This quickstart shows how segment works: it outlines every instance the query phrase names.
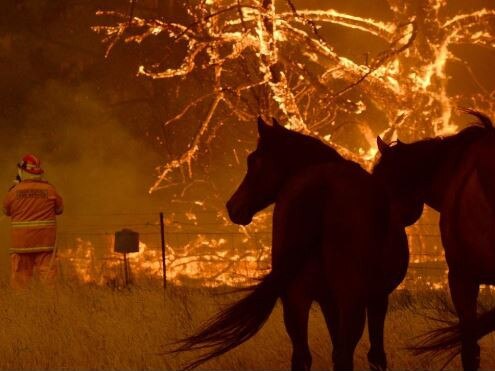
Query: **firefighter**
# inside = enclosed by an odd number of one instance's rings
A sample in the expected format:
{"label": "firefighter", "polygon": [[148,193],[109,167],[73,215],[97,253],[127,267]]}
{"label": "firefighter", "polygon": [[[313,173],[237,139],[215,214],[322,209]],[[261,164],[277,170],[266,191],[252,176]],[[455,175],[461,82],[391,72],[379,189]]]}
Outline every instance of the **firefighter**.
{"label": "firefighter", "polygon": [[25,288],[31,281],[35,273],[43,283],[53,283],[56,276],[56,265],[54,261],[56,234],[56,216],[63,213],[63,201],[53,185],[42,179],[43,171],[40,160],[32,154],[24,155],[18,166],[18,175],[14,185],[9,191],[4,199],[3,210],[6,215],[11,217],[11,232],[12,242],[10,251],[11,261],[11,283],[14,288]]}

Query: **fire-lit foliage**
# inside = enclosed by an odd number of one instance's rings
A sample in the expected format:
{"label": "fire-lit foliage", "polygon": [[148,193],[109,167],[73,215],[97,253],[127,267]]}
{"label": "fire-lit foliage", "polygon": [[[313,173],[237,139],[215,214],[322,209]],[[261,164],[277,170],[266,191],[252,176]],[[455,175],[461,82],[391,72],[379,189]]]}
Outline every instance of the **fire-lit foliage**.
{"label": "fire-lit foliage", "polygon": [[[67,213],[60,219],[59,256],[61,285],[49,290],[36,286],[22,293],[9,290],[7,281],[0,280],[3,302],[0,320],[2,331],[1,368],[19,369],[60,368],[177,369],[184,360],[160,356],[164,343],[190,332],[226,303],[239,296],[211,295],[219,289],[175,287],[191,283],[212,286],[248,284],[270,267],[269,214],[259,215],[249,229],[233,230],[222,208],[229,194],[216,184],[228,178],[230,189],[235,185],[246,153],[254,143],[253,119],[260,113],[279,116],[282,122],[321,137],[364,164],[373,158],[375,134],[411,140],[456,129],[455,105],[474,107],[494,117],[494,78],[490,75],[494,62],[494,5],[492,0],[404,0],[350,1],[293,0],[294,9],[288,1],[222,0],[191,0],[183,6],[177,0],[137,0],[131,23],[127,2],[29,0],[3,3],[0,27],[0,55],[2,90],[0,121],[2,129],[4,187],[12,180],[19,151],[38,151],[47,166],[47,178],[60,188],[67,200]],[[411,308],[432,310],[432,294],[399,290],[392,299],[386,337],[391,369],[439,369],[441,365],[430,359],[414,358],[403,349],[429,326]],[[212,369],[286,369],[289,344],[279,307],[254,341],[207,365]],[[444,288],[446,276],[442,253],[434,222],[408,230],[413,253],[406,288]],[[147,225],[132,227],[142,232],[141,253],[129,255],[132,278],[141,283],[122,291],[122,256],[113,253],[113,231],[133,222]],[[327,367],[332,354],[329,339],[320,312],[312,310],[310,329],[315,369]],[[156,219],[159,209],[166,212],[168,287],[164,297],[155,283],[161,283],[160,252],[156,220],[139,220],[139,213],[151,211]],[[157,161],[143,135],[155,121],[159,123],[151,135],[168,152],[152,190],[163,189],[150,197],[143,196],[149,164]],[[92,9],[103,6],[109,11],[99,17],[104,27],[95,28],[107,43],[109,59],[103,62],[98,36],[90,34],[88,24],[96,24]],[[226,159],[210,156],[220,169],[198,177],[204,159],[212,146],[221,146]],[[494,369],[493,336],[484,339],[482,368]],[[175,10],[188,16],[159,13],[157,3],[175,3]],[[357,368],[367,368],[365,339],[356,355]],[[8,276],[8,256],[4,247],[3,276]],[[166,89],[174,90],[173,100],[166,102]],[[134,68],[134,58],[140,57],[143,68]],[[7,219],[3,218],[4,236],[8,236]],[[138,104],[150,103],[150,114]],[[132,212],[127,218],[113,213]],[[146,278],[154,279],[152,286],[146,286]],[[253,140],[246,142],[246,127]],[[133,79],[131,71],[136,71],[141,78]],[[455,359],[452,370],[461,366]],[[432,281],[430,271],[438,274]]]}
{"label": "fire-lit foliage", "polygon": [[[160,142],[170,141],[170,128],[188,128],[187,144],[178,156],[166,160],[158,169],[158,177],[149,192],[179,186],[185,189],[201,182],[193,168],[217,142],[230,155],[221,164],[238,168],[249,148],[241,136],[242,128],[253,125],[257,115],[276,116],[290,128],[320,137],[346,155],[369,168],[376,154],[375,135],[391,140],[399,137],[405,141],[455,132],[459,126],[457,106],[473,107],[493,116],[494,83],[489,79],[483,82],[475,68],[484,51],[493,52],[495,45],[495,9],[487,5],[441,0],[387,0],[379,3],[383,8],[379,16],[359,15],[352,11],[337,10],[338,3],[289,0],[202,0],[175,4],[175,9],[185,10],[185,17],[141,15],[139,7],[143,2],[130,2],[131,9],[99,11],[102,24],[92,28],[100,34],[110,57],[117,46],[134,45],[147,51],[136,73],[150,82],[167,81],[175,87],[178,107],[167,116],[161,117],[160,125],[164,134],[155,138]],[[432,263],[439,274],[434,280],[426,279],[421,269],[414,278],[420,286],[441,287],[445,286],[444,267],[435,265],[443,260],[439,239],[420,225],[409,235],[413,254],[412,264]],[[215,186],[220,180],[209,174],[205,179],[210,186],[202,188],[202,194],[189,202],[192,218],[196,218],[197,205],[218,210],[228,196]],[[268,230],[269,216],[262,214],[245,233],[253,242],[255,233]],[[251,258],[260,250],[265,258],[269,255],[269,241],[258,241],[258,246],[244,250]],[[206,261],[192,275],[207,276],[216,269]],[[185,245],[190,253],[211,239],[204,236]],[[224,227],[229,224],[224,212],[216,212]],[[221,137],[225,126],[235,128],[228,132],[232,137]],[[342,39],[346,40],[346,48],[342,47]],[[426,229],[432,226],[430,217]]]}
{"label": "fire-lit foliage", "polygon": [[[144,18],[114,11],[100,12],[115,19],[115,24],[95,27],[108,45],[108,54],[119,41],[140,43],[163,34],[167,37],[169,53],[180,50],[183,56],[178,66],[168,64],[168,53],[161,60],[151,61],[139,67],[138,74],[154,79],[182,78],[185,84],[195,74],[201,78],[203,87],[174,117],[164,118],[163,125],[188,125],[192,121],[184,119],[191,110],[202,110],[201,124],[191,137],[188,148],[180,157],[166,163],[160,169],[160,175],[150,191],[158,190],[169,182],[173,172],[184,167],[191,173],[191,163],[214,137],[216,127],[226,121],[252,122],[258,114],[281,117],[288,127],[320,136],[352,158],[363,161],[372,160],[375,154],[374,137],[381,132],[388,140],[398,135],[410,139],[453,132],[458,128],[452,119],[456,105],[478,108],[490,114],[494,113],[493,91],[487,91],[472,74],[469,64],[453,52],[458,45],[471,45],[490,49],[495,47],[494,38],[495,10],[485,8],[449,15],[448,2],[444,0],[387,1],[392,20],[386,21],[348,14],[323,5],[320,9],[305,8],[296,2],[268,0],[224,1],[206,0],[183,4],[189,15],[189,23],[175,23],[163,18]],[[329,25],[337,25],[381,40],[384,49],[359,61],[338,53],[332,44],[332,35],[324,29]],[[350,148],[350,143],[333,138],[343,114],[350,115],[367,143],[356,151]],[[467,94],[449,89],[449,64],[465,64],[467,78],[473,78],[480,88],[477,93]],[[379,110],[383,116],[384,125],[378,128],[363,113],[370,109]],[[228,118],[218,112],[222,106],[233,116]]]}
{"label": "fire-lit foliage", "polygon": [[[260,248],[257,252],[249,245],[247,235],[243,240],[243,251],[233,248],[223,234],[216,238],[199,234],[194,237],[190,237],[179,244],[169,243],[166,256],[167,281],[175,286],[201,286],[208,287],[231,286],[240,286],[252,283],[253,279],[265,274],[269,263],[269,248]],[[160,249],[150,248],[145,242],[140,242],[140,252],[128,254],[126,263],[122,254],[113,252],[113,236],[107,236],[106,243],[95,245],[89,240],[78,238],[68,246],[61,249],[59,254],[61,275],[73,281],[101,286],[122,287],[128,284],[134,284],[141,285],[152,282],[161,282],[163,275]],[[125,282],[125,264],[127,264],[127,270],[128,282]]]}

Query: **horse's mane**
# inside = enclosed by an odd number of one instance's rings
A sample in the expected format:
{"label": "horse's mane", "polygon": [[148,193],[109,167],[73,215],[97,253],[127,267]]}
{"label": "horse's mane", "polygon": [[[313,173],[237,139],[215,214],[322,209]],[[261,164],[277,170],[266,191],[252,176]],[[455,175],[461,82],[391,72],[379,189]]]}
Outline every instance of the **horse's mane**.
{"label": "horse's mane", "polygon": [[442,136],[424,139],[407,145],[411,152],[420,154],[423,153],[429,156],[436,156],[437,152],[446,153],[451,153],[451,151],[461,150],[478,138],[483,136],[490,132],[494,131],[493,123],[490,118],[481,112],[469,109],[461,109],[464,111],[478,118],[478,121],[473,123],[455,134],[448,136]]}
{"label": "horse's mane", "polygon": [[[398,140],[396,145],[391,147],[391,151],[393,155],[388,157],[393,164],[391,168],[396,170],[395,177],[399,178],[410,186],[421,187],[431,181],[441,168],[455,170],[451,167],[455,167],[463,157],[466,151],[473,143],[495,131],[491,120],[483,114],[476,111],[469,111],[469,113],[477,117],[479,121],[475,124],[467,127],[456,134],[444,137],[437,137],[425,139],[408,144],[404,144]],[[381,159],[378,164],[385,163]]]}
{"label": "horse's mane", "polygon": [[307,135],[290,130],[284,130],[284,135],[286,136],[287,140],[297,144],[301,149],[300,155],[302,156],[311,154],[321,160],[330,161],[336,161],[345,160],[335,149],[321,141],[320,139]]}

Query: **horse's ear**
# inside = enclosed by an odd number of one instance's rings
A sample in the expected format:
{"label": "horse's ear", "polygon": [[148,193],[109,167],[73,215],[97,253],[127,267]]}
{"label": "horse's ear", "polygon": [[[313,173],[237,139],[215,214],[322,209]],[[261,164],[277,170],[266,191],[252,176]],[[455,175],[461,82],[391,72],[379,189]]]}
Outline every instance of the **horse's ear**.
{"label": "horse's ear", "polygon": [[258,116],[257,125],[258,123],[258,131],[259,137],[262,137],[267,135],[271,129],[271,127],[265,122],[261,116]]}
{"label": "horse's ear", "polygon": [[389,149],[389,145],[382,140],[380,136],[377,136],[377,145],[378,149],[382,154]]}

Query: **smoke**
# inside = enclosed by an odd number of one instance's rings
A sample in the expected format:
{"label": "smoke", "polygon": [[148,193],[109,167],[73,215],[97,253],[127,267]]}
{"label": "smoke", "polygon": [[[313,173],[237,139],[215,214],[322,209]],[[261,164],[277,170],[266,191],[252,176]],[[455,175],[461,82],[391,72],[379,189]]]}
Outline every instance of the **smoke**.
{"label": "smoke", "polygon": [[[16,163],[24,153],[33,153],[41,158],[47,180],[56,186],[65,201],[65,215],[60,220],[62,229],[65,221],[70,219],[69,224],[76,224],[78,215],[96,214],[119,211],[138,212],[159,208],[146,192],[153,177],[153,164],[159,164],[159,158],[142,139],[131,135],[123,124],[119,122],[105,106],[94,97],[91,88],[84,86],[74,88],[55,81],[51,81],[34,90],[25,103],[26,120],[7,136],[2,136],[0,154],[0,160],[3,165],[0,170],[0,182],[6,191],[16,172]],[[94,223],[102,222],[96,216]]]}
{"label": "smoke", "polygon": [[[120,86],[111,83],[111,65],[104,59],[99,40],[90,30],[95,11],[89,7],[80,13],[78,22],[68,14],[48,19],[41,17],[50,3],[43,1],[30,1],[40,6],[30,8],[30,12],[13,3],[5,6],[10,17],[0,30],[0,191],[2,198],[12,184],[17,172],[16,164],[25,153],[33,153],[41,159],[46,179],[55,186],[65,200],[65,214],[59,218],[60,229],[64,229],[66,225],[77,226],[82,215],[94,215],[90,223],[108,222],[108,217],[99,215],[118,212],[159,211],[162,207],[163,195],[149,195],[148,190],[155,177],[154,168],[163,161],[163,157],[146,135],[148,118],[145,112],[138,111],[135,116],[142,115],[142,122],[132,116],[132,121],[110,104]],[[9,220],[3,215],[0,219],[0,276],[8,272]],[[26,27],[15,27],[15,22],[25,21]],[[76,14],[78,9],[71,9]]]}
{"label": "smoke", "polygon": [[55,184],[67,200],[67,213],[86,213],[98,210],[135,209],[142,208],[142,199],[145,198],[147,187],[153,174],[152,164],[159,164],[158,156],[149,150],[142,138],[133,137],[105,106],[94,97],[91,88],[84,86],[72,88],[58,82],[50,81],[45,85],[33,91],[26,104],[26,121],[13,140],[15,151],[3,154],[6,162],[8,157],[13,165],[23,153],[32,152],[38,155],[44,162],[47,179]]}

